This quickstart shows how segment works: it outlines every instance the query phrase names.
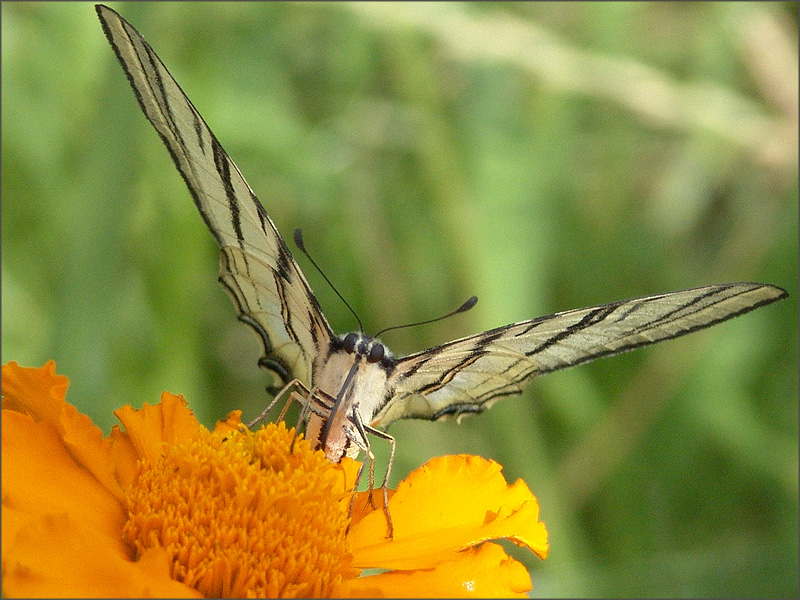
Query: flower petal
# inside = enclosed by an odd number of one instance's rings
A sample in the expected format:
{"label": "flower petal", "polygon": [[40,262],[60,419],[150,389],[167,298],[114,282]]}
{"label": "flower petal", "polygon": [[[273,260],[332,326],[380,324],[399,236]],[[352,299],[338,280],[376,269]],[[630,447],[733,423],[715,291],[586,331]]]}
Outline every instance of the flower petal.
{"label": "flower petal", "polygon": [[[14,530],[22,527],[31,520],[49,513],[67,513],[77,521],[90,524],[97,534],[107,537],[106,554],[113,550],[118,556],[127,556],[127,549],[120,540],[120,533],[127,517],[120,501],[88,471],[75,458],[67,449],[52,424],[44,422],[35,422],[30,415],[3,409],[2,422],[2,464],[3,556],[7,545],[13,540]],[[6,523],[8,509],[18,511],[18,517]],[[8,531],[6,525],[17,524]]]}
{"label": "flower petal", "polygon": [[137,563],[108,550],[108,541],[105,536],[66,515],[45,515],[19,530],[4,561],[3,594],[7,597],[198,597],[197,591],[170,578],[168,557],[163,550],[146,553]]}
{"label": "flower petal", "polygon": [[111,454],[116,466],[116,475],[122,489],[127,491],[133,483],[136,470],[136,464],[139,459],[139,455],[130,437],[119,428],[116,424],[112,429],[109,439]]}
{"label": "flower petal", "polygon": [[242,425],[241,418],[242,410],[235,410],[230,412],[225,419],[218,420],[213,431],[238,431],[240,426]]}
{"label": "flower petal", "polygon": [[59,426],[61,410],[69,383],[67,376],[55,375],[55,362],[50,360],[41,368],[30,368],[22,367],[14,361],[2,366],[2,408],[28,414],[38,421],[48,422],[55,427]]}
{"label": "flower petal", "polygon": [[182,395],[176,396],[167,392],[162,392],[161,403],[153,406],[144,403],[143,409],[138,410],[134,409],[128,404],[113,412],[125,426],[125,433],[129,437],[139,456],[153,460],[159,456],[163,441],[172,444],[178,444],[190,440],[201,426],[192,412],[188,407],[188,403]]}
{"label": "flower petal", "polygon": [[348,537],[357,568],[419,569],[434,566],[440,562],[454,559],[458,551],[491,539],[508,538],[545,559],[548,549],[545,525],[538,521],[539,509],[535,498],[522,480],[510,486],[505,481],[498,463],[475,456],[460,455],[435,458],[412,473],[400,485],[388,504],[394,525],[394,538],[387,541],[385,517],[382,511],[375,510],[353,525]]}
{"label": "flower petal", "polygon": [[532,586],[530,576],[522,564],[508,556],[499,545],[486,543],[477,548],[471,548],[462,552],[453,560],[448,560],[429,570],[421,571],[394,571],[347,581],[337,591],[345,596],[354,597],[391,597],[400,598],[433,597],[463,598],[516,597],[524,598]]}
{"label": "flower petal", "polygon": [[110,491],[119,499],[124,498],[124,493],[116,477],[114,461],[110,453],[109,442],[103,439],[102,431],[92,423],[89,417],[78,412],[76,408],[64,400],[69,383],[68,377],[55,374],[55,363],[51,360],[43,368],[23,368],[13,361],[2,367],[3,409],[29,414],[34,420],[49,424],[62,440],[64,445],[77,463],[90,472]]}

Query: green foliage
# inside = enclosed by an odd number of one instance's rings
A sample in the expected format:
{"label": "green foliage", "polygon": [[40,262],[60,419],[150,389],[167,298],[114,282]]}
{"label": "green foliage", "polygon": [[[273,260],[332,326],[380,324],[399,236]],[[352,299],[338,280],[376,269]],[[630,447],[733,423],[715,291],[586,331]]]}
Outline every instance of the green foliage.
{"label": "green foliage", "polygon": [[[114,6],[149,39],[231,155],[286,238],[300,225],[309,249],[360,314],[368,331],[443,314],[474,293],[481,299],[471,312],[435,325],[386,334],[384,341],[401,354],[512,321],[642,295],[738,279],[774,283],[789,290],[791,298],[705,332],[537,380],[523,397],[505,400],[480,417],[457,423],[402,422],[391,428],[399,447],[394,481],[435,454],[468,452],[498,459],[510,480],[523,477],[539,498],[553,549],[547,562],[529,561],[537,596],[798,596],[798,315],[797,22],[794,4],[746,3],[279,4],[226,3],[119,3]],[[157,402],[162,389],[184,394],[206,425],[239,407],[252,419],[266,400],[264,375],[255,367],[259,345],[217,284],[217,250],[159,139],[141,114],[89,3],[2,3],[2,359],[36,367],[52,357],[71,382],[68,398],[108,432],[117,406]],[[333,326],[342,332],[357,328],[351,316],[304,260],[300,260]]]}

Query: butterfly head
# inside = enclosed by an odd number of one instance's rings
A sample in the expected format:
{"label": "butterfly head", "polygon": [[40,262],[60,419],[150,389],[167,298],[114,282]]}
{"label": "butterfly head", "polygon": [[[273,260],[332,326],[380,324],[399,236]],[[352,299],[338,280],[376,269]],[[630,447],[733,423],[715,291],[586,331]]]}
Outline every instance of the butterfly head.
{"label": "butterfly head", "polygon": [[390,350],[380,342],[377,338],[373,338],[360,332],[352,332],[345,335],[340,338],[343,349],[349,354],[362,357],[369,363],[381,363],[384,367],[394,362],[394,358]]}

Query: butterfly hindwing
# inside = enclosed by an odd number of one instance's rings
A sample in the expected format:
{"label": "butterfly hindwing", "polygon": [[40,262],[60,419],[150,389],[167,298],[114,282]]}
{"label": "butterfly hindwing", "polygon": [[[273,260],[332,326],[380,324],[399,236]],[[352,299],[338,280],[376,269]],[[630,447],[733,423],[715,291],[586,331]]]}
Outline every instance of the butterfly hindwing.
{"label": "butterfly hindwing", "polygon": [[321,349],[330,346],[333,334],[294,258],[261,204],[201,116],[150,46],[134,28],[111,9],[98,4],[97,11],[105,32],[132,86],[140,106],[161,137],[188,187],[198,210],[221,248],[220,261],[220,281],[230,294],[242,321],[252,326],[263,342],[264,352],[260,363],[278,377],[274,387],[279,387],[293,377],[310,384]]}
{"label": "butterfly hindwing", "polygon": [[382,427],[400,418],[420,418],[434,420],[450,416],[480,412],[502,397],[519,394],[534,376],[580,364],[693,332],[744,313],[787,296],[779,287],[754,283],[733,283],[714,285],[563,312],[498,328],[398,359],[395,369],[387,382],[392,397],[376,413],[374,424]]}

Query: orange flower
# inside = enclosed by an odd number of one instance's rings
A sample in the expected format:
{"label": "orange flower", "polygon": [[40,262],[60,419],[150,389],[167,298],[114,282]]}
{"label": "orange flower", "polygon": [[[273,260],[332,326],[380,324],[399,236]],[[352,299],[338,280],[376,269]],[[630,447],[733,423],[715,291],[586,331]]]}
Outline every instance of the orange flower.
{"label": "orange flower", "polygon": [[[160,404],[135,410],[127,406],[115,412],[126,430],[115,426],[107,437],[64,399],[69,381],[50,362],[41,369],[23,368],[12,362],[2,367],[2,592],[6,597],[103,596],[172,597],[317,596],[322,597],[521,596],[532,587],[526,570],[489,539],[507,538],[545,558],[548,550],[546,530],[538,518],[538,503],[522,481],[508,487],[496,463],[472,456],[447,456],[432,460],[402,481],[388,503],[395,529],[392,541],[385,538],[387,526],[382,506],[370,507],[366,492],[358,492],[352,521],[347,516],[358,462],[347,460],[335,466],[298,437],[282,423],[251,432],[242,426],[238,410],[209,431],[199,424],[182,397],[164,393]],[[360,576],[362,568],[384,570],[376,575]]]}

